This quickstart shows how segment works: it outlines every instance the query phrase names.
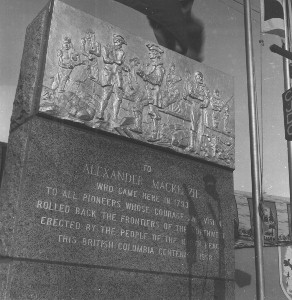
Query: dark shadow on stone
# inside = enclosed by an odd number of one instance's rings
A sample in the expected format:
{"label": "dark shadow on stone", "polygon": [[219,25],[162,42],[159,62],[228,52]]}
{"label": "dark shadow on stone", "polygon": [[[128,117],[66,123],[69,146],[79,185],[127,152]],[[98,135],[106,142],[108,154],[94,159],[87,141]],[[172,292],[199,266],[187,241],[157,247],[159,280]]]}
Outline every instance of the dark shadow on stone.
{"label": "dark shadow on stone", "polygon": [[[35,259],[19,257],[14,257],[4,256],[0,255],[0,264],[3,263],[23,262],[32,263],[37,263],[53,265],[57,265],[67,267],[81,267],[91,269],[96,269],[109,270],[117,272],[121,271],[126,272],[133,272],[143,274],[161,275],[170,277],[174,277],[177,278],[178,276],[184,278],[188,278],[189,276],[184,274],[178,273],[174,273],[159,271],[148,270],[144,270],[133,268],[118,267],[112,266],[98,265],[82,263],[70,262],[66,262],[58,260],[54,261],[51,260]],[[197,278],[202,279],[206,278],[202,276],[197,276]]]}
{"label": "dark shadow on stone", "polygon": [[234,240],[235,244],[240,238],[239,229],[239,222],[238,209],[236,200],[235,195],[233,195],[233,199],[235,208],[234,225]]}
{"label": "dark shadow on stone", "polygon": [[192,272],[192,268],[193,262],[196,258],[196,247],[195,243],[196,239],[196,233],[191,223],[191,221],[190,220],[186,227],[186,256],[188,268],[189,278],[189,284],[188,282],[189,288],[189,299],[192,299],[192,276],[191,278]]}
{"label": "dark shadow on stone", "polygon": [[247,286],[251,284],[251,280],[252,276],[250,274],[238,269],[235,269],[235,281],[238,286],[239,287],[241,288]]}
{"label": "dark shadow on stone", "polygon": [[234,240],[237,241],[238,241],[239,237],[239,224],[238,219],[234,219]]}
{"label": "dark shadow on stone", "polygon": [[0,189],[1,187],[2,177],[3,177],[5,161],[6,157],[7,147],[7,143],[0,142]]}
{"label": "dark shadow on stone", "polygon": [[[207,204],[209,209],[215,222],[215,226],[219,234],[219,255],[218,253],[219,259],[219,265],[218,276],[223,279],[225,272],[225,265],[226,263],[223,230],[221,220],[222,222],[222,211],[220,197],[217,191],[216,183],[216,179],[213,175],[209,174],[205,176],[204,175],[203,179],[205,186],[205,190],[213,199],[216,206],[217,203],[218,213],[218,217],[211,204],[207,202]],[[214,286],[214,291],[215,299],[224,300],[226,296],[226,286],[225,288],[226,281],[216,280]]]}
{"label": "dark shadow on stone", "polygon": [[205,176],[204,175],[203,179],[205,186],[205,190],[210,196],[214,198],[214,200],[218,201],[219,200],[219,196],[217,191],[216,188],[216,180],[214,176],[209,174]]}
{"label": "dark shadow on stone", "polygon": [[220,280],[215,280],[214,287],[214,300],[226,300],[226,281]]}
{"label": "dark shadow on stone", "polygon": [[188,206],[189,220],[187,225],[186,226],[186,232],[185,236],[186,244],[186,259],[188,267],[189,281],[189,299],[191,300],[193,296],[192,293],[192,269],[197,257],[197,248],[196,241],[198,240],[196,230],[192,223],[192,221],[193,217],[196,221],[197,220],[196,226],[197,226],[201,229],[203,229],[203,225],[198,217],[197,211],[195,205],[195,204],[189,195],[187,186],[184,183],[183,187],[185,196],[187,194]]}
{"label": "dark shadow on stone", "polygon": [[3,256],[0,255],[0,264],[5,264],[10,263],[14,260],[12,258]]}

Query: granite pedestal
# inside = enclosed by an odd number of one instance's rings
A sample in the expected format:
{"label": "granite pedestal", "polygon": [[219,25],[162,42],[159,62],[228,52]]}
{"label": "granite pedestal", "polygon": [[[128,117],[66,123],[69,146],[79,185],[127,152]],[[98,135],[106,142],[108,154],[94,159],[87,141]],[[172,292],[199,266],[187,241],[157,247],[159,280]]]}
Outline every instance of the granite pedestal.
{"label": "granite pedestal", "polygon": [[234,299],[234,207],[233,184],[234,150],[233,83],[227,75],[148,42],[76,10],[58,1],[53,1],[40,14],[28,28],[19,84],[16,95],[1,193],[1,250],[0,299]]}

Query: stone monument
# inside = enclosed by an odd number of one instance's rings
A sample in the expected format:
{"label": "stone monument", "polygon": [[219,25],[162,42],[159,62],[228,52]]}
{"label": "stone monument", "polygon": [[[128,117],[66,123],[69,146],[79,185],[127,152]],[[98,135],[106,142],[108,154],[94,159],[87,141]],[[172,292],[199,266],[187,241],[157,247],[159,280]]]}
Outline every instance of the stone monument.
{"label": "stone monument", "polygon": [[28,27],[11,123],[11,129],[1,192],[0,239],[1,268],[0,277],[0,299],[234,299],[234,243],[233,222],[234,116],[233,81],[231,77],[102,21],[55,0],[50,2]]}

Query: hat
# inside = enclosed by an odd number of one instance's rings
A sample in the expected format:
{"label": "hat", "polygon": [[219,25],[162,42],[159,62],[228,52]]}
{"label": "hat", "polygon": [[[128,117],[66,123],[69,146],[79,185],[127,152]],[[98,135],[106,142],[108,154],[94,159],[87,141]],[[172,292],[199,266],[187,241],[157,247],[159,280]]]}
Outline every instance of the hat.
{"label": "hat", "polygon": [[154,44],[148,44],[146,45],[150,52],[151,51],[155,51],[161,54],[165,52],[158,46]]}
{"label": "hat", "polygon": [[94,34],[94,31],[91,29],[87,29],[86,34]]}
{"label": "hat", "polygon": [[199,76],[203,78],[204,76],[202,72],[198,71],[196,71],[194,75],[195,77]]}
{"label": "hat", "polygon": [[71,43],[71,38],[67,36],[66,35],[63,39],[64,43],[65,42]]}
{"label": "hat", "polygon": [[113,34],[113,39],[114,41],[118,41],[122,44],[127,45],[126,41],[125,40],[121,35]]}
{"label": "hat", "polygon": [[133,57],[135,58],[130,58],[129,61],[130,63],[134,62],[136,64],[140,64],[140,61],[138,57]]}

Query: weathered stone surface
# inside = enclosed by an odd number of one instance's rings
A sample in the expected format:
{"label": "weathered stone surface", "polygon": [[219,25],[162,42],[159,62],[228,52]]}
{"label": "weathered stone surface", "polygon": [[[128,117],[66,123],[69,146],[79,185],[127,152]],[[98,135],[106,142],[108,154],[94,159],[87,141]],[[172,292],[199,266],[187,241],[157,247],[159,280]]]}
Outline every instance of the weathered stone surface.
{"label": "weathered stone surface", "polygon": [[21,182],[25,163],[26,147],[28,138],[29,124],[24,124],[15,131],[11,132],[9,138],[4,171],[3,178],[1,185],[0,202],[0,246],[2,255],[7,255],[12,243],[14,226],[15,226],[15,216],[18,209],[21,186]]}
{"label": "weathered stone surface", "polygon": [[10,129],[12,130],[26,121],[31,116],[38,112],[42,84],[43,72],[48,36],[47,35],[49,27],[50,13],[51,6],[49,2],[48,4],[31,23],[27,28],[23,53],[21,64],[20,72],[16,94],[13,106],[13,110],[11,120],[11,125]]}
{"label": "weathered stone surface", "polygon": [[6,156],[7,148],[7,143],[0,142],[0,187],[1,189],[1,185],[4,169],[5,160]]}
{"label": "weathered stone surface", "polygon": [[154,300],[163,299],[175,300],[179,299],[230,300],[234,299],[234,281],[213,280],[204,278],[190,278],[179,276],[166,276],[162,274],[125,271],[117,269],[101,269],[51,264],[38,263],[26,261],[27,262],[16,262],[10,263],[10,278],[9,278],[11,289],[6,294],[6,300],[13,300],[44,299],[48,300],[65,299],[91,300],[96,299],[104,300],[121,299],[142,300],[156,299]]}
{"label": "weathered stone surface", "polygon": [[8,277],[9,275],[9,268],[12,262],[12,259],[9,259],[0,257],[0,299],[6,300],[7,298],[7,293],[10,289],[9,284],[10,281]]}
{"label": "weathered stone surface", "polygon": [[60,118],[82,123],[89,127],[98,129],[174,150],[195,157],[229,167],[234,169],[234,114],[233,79],[225,74],[150,42],[134,36],[125,31],[77,10],[59,1],[55,0],[50,13],[47,8],[29,27],[23,59],[19,84],[12,121],[12,128],[21,123],[29,116],[39,111]]}
{"label": "weathered stone surface", "polygon": [[[131,143],[124,139],[90,132],[36,117],[25,124],[28,129],[24,131],[29,138],[25,148],[18,153],[19,167],[25,166],[21,175],[21,183],[17,171],[10,177],[18,184],[4,190],[8,199],[14,199],[14,203],[10,203],[14,227],[9,226],[3,237],[4,248],[0,252],[10,256],[51,261],[162,272],[209,277],[233,278],[234,261],[233,244],[233,219],[230,214],[233,197],[232,170],[221,168],[147,146]],[[8,162],[7,169],[16,167]],[[4,221],[7,214],[4,210]],[[10,233],[7,237],[8,228]]]}

